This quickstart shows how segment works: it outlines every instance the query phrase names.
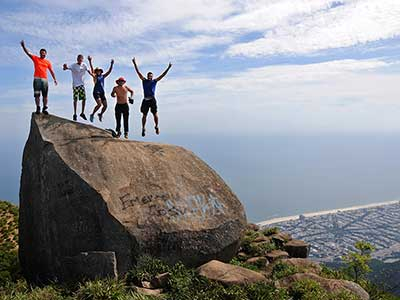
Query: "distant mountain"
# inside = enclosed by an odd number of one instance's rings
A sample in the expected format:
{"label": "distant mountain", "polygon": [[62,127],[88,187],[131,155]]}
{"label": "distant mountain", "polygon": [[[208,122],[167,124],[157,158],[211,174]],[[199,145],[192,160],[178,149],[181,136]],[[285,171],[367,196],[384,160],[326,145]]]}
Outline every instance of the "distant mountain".
{"label": "distant mountain", "polygon": [[0,250],[5,250],[9,251],[18,248],[18,207],[8,202],[0,200]]}

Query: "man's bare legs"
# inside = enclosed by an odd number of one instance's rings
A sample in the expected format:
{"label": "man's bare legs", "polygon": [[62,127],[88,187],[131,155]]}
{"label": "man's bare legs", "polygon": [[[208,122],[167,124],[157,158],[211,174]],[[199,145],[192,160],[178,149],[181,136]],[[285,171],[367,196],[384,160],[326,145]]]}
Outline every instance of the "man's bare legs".
{"label": "man's bare legs", "polygon": [[39,114],[40,112],[40,96],[35,96],[35,101],[37,109],[36,110],[36,114]]}
{"label": "man's bare legs", "polygon": [[77,103],[77,99],[74,99],[73,101],[74,115],[73,117],[75,121],[76,117]]}
{"label": "man's bare legs", "polygon": [[142,135],[144,138],[145,134],[145,129],[147,114],[144,114],[143,112],[142,121]]}
{"label": "man's bare legs", "polygon": [[85,108],[86,100],[82,100],[82,114],[84,114]]}
{"label": "man's bare legs", "polygon": [[[73,120],[76,121],[77,119],[77,104],[78,100],[76,99],[73,100],[73,105],[74,111]],[[82,102],[82,111],[80,115],[84,120],[87,120],[85,114],[84,116],[85,106],[86,100],[81,100]]]}
{"label": "man's bare legs", "polygon": [[153,113],[154,120],[155,124],[155,131],[157,135],[159,134],[159,130],[158,123],[159,119],[158,117],[158,113],[156,112],[157,113]]}
{"label": "man's bare legs", "polygon": [[42,111],[44,114],[48,114],[47,110],[48,108],[48,97],[46,96],[47,97],[43,97],[43,107]]}
{"label": "man's bare legs", "polygon": [[[159,129],[158,124],[159,120],[157,112],[153,114],[155,126],[155,130],[157,135],[159,134]],[[142,119],[142,135],[144,138],[145,134],[145,127],[147,118],[147,114],[143,114]]]}

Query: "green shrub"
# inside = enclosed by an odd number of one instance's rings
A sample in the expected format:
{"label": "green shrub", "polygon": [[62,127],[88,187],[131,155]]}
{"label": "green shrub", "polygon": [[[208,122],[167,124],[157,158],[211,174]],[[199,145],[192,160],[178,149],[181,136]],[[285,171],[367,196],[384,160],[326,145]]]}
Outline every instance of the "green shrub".
{"label": "green shrub", "polygon": [[11,250],[11,251],[3,249],[2,250],[0,246],[0,286],[4,286],[7,282],[14,281],[20,278],[21,277],[20,272],[17,251],[15,250]]}
{"label": "green shrub", "polygon": [[128,272],[126,279],[128,283],[138,284],[142,281],[149,281],[155,277],[158,274],[164,273],[170,271],[170,266],[160,260],[147,255],[139,257],[136,266],[132,270]]}
{"label": "green shrub", "polygon": [[280,229],[279,231],[279,228],[275,227],[272,227],[264,229],[263,228],[262,232],[265,236],[269,236],[279,233]]}
{"label": "green shrub", "polygon": [[207,286],[208,281],[204,278],[198,277],[194,270],[186,268],[182,263],[178,263],[170,269],[171,275],[168,284],[168,290],[173,298],[167,298],[170,299],[179,300],[192,299],[193,293],[191,292],[197,289],[202,290],[200,289]]}
{"label": "green shrub", "polygon": [[340,270],[337,270],[330,268],[323,264],[321,264],[322,269],[320,275],[321,276],[325,278],[332,279],[348,279],[346,275]]}
{"label": "green shrub", "polygon": [[369,266],[371,259],[371,254],[376,248],[369,243],[364,241],[357,241],[355,244],[356,251],[351,251],[346,255],[341,258],[346,263],[347,267],[346,269],[348,273],[357,283],[366,276],[367,273],[371,272],[371,268]]}
{"label": "green shrub", "polygon": [[255,264],[252,264],[246,263],[242,261],[235,257],[229,263],[233,265],[239,266],[245,268],[255,271],[259,271],[263,266]]}
{"label": "green shrub", "polygon": [[278,280],[289,276],[295,274],[299,272],[299,270],[297,267],[289,265],[283,262],[279,261],[273,267],[272,273],[272,277],[274,280]]}
{"label": "green shrub", "polygon": [[245,287],[245,288],[247,292],[248,299],[255,300],[283,300],[290,299],[288,292],[286,289],[279,289],[275,288],[272,284],[261,283],[257,283],[255,284],[249,285]]}
{"label": "green shrub", "polygon": [[77,300],[125,300],[127,292],[124,283],[114,280],[99,280],[89,281],[85,282],[79,286],[79,289],[75,292],[75,296]]}
{"label": "green shrub", "polygon": [[47,287],[39,288],[40,287],[32,288],[28,288],[24,291],[15,291],[7,294],[3,294],[3,296],[0,292],[0,300],[64,300],[69,299],[73,300],[70,298],[64,298],[61,293],[58,289],[52,286],[45,286]]}
{"label": "green shrub", "polygon": [[308,279],[304,279],[304,280],[297,281],[293,283],[290,289],[290,294],[293,298],[295,300],[323,300],[328,299],[328,295],[326,291],[321,287],[319,283],[318,283],[313,280]]}

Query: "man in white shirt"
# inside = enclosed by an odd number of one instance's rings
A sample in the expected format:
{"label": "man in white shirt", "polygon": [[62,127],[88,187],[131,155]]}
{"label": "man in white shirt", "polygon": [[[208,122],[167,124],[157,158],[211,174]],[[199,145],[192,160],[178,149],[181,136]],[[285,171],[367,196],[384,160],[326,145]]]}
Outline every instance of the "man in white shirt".
{"label": "man in white shirt", "polygon": [[82,54],[77,55],[77,63],[72,64],[69,68],[67,64],[63,64],[63,70],[70,70],[72,75],[73,85],[73,101],[74,111],[73,120],[77,122],[77,116],[76,112],[77,108],[77,101],[80,100],[82,101],[82,112],[79,116],[86,121],[87,119],[84,113],[85,108],[86,96],[84,82],[84,78],[85,72],[91,73],[84,62],[83,63],[84,58]]}

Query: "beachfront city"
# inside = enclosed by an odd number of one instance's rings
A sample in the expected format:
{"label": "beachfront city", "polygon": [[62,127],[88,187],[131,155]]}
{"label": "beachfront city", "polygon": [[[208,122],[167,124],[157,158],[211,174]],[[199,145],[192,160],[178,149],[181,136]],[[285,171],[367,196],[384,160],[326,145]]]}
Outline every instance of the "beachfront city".
{"label": "beachfront city", "polygon": [[325,262],[332,262],[338,260],[349,251],[355,250],[354,245],[356,241],[363,240],[369,242],[376,247],[373,257],[387,263],[391,262],[400,261],[400,201],[387,202],[343,209],[306,214],[284,218],[274,219],[259,223],[261,227],[278,227],[283,231],[290,233],[294,238],[306,241],[311,244],[310,258]]}

